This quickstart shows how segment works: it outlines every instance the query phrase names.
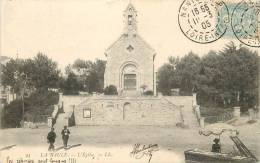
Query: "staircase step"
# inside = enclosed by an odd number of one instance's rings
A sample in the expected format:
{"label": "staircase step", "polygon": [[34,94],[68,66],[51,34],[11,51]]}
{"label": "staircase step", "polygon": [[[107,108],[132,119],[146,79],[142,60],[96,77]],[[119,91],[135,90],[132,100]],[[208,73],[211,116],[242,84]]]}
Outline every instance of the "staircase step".
{"label": "staircase step", "polygon": [[[194,113],[193,114],[192,101],[192,97],[185,97],[181,96],[175,97],[174,96],[166,97],[165,96],[161,98],[150,97],[152,98],[146,97],[145,100],[149,99],[150,103],[156,107],[161,108],[162,112],[164,108],[168,108],[179,109],[181,108],[184,121],[184,123],[190,127],[199,127],[199,125],[196,117]],[[69,113],[71,113],[73,109],[73,105],[77,106],[78,105],[82,103],[86,104],[92,101],[93,98],[84,96],[64,96],[63,99],[63,107],[64,113],[60,113],[57,119],[55,127],[59,128],[63,128],[64,125],[68,125],[68,119]],[[123,92],[125,96],[129,97],[129,93],[130,94],[135,97],[138,97],[138,92],[136,91],[125,91]],[[117,97],[119,98],[115,98],[115,100],[120,100],[121,96]],[[97,99],[102,101],[102,97]]]}

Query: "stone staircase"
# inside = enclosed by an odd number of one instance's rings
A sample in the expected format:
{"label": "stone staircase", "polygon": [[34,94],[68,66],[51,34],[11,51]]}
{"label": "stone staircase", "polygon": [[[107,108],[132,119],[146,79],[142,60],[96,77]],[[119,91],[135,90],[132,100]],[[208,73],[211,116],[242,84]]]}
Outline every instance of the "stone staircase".
{"label": "stone staircase", "polygon": [[69,125],[68,124],[67,120],[68,122],[67,114],[66,113],[60,113],[58,116],[58,117],[54,126],[56,128],[54,129],[58,131],[62,130],[65,125]]}
{"label": "stone staircase", "polygon": [[192,104],[192,96],[166,96],[162,97],[164,98],[173,104],[178,106],[182,106],[182,114],[184,122],[184,124],[188,125],[191,128],[195,128],[199,127],[199,123],[196,117],[196,116],[193,111]]}
{"label": "stone staircase", "polygon": [[68,127],[68,119],[70,115],[73,111],[73,106],[76,105],[80,104],[83,101],[87,99],[86,96],[64,96],[62,97],[63,105],[63,109],[64,113],[60,113],[58,116],[54,127],[59,130],[60,129],[62,129],[66,124]]}
{"label": "stone staircase", "polygon": [[[129,124],[132,124],[132,121],[141,121],[135,124],[141,124],[145,121],[145,124],[152,124],[149,119],[145,118],[144,117],[142,122],[138,116],[138,115],[149,116],[144,113],[146,112],[150,114],[148,115],[154,118],[158,124],[171,124],[175,125],[174,120],[180,119],[179,122],[183,121],[185,125],[189,126],[191,128],[196,128],[200,126],[195,115],[193,112],[192,103],[192,96],[174,96],[152,97],[138,97],[134,96],[130,97],[114,96],[63,96],[63,107],[64,113],[60,113],[56,121],[55,128],[62,129],[64,125],[68,125],[69,119],[73,110],[73,106],[86,105],[89,103],[96,103],[100,108],[102,103],[102,108],[96,111],[102,111],[103,109],[108,110],[103,107],[106,107],[106,103],[110,101],[117,104],[113,105],[119,107],[119,108],[114,108],[105,116],[105,120],[111,117],[112,121],[110,119],[111,123],[121,116],[112,117],[115,116],[114,112],[118,112],[121,103],[122,106],[126,101],[129,102],[133,101],[133,106],[136,101],[139,104],[145,104],[141,106],[147,107],[146,106],[152,107],[147,110],[144,108],[139,108],[138,110],[138,105],[135,106],[128,111],[130,120]],[[93,117],[99,119],[104,116],[105,113],[99,114],[101,115]],[[76,121],[80,121],[80,118],[83,118],[81,114],[80,116],[76,117]],[[78,112],[82,114],[82,110],[75,109],[76,113]],[[127,124],[127,118],[123,121]],[[106,122],[105,124],[111,124]],[[119,121],[118,124],[122,124]],[[93,126],[95,123],[93,121]]]}

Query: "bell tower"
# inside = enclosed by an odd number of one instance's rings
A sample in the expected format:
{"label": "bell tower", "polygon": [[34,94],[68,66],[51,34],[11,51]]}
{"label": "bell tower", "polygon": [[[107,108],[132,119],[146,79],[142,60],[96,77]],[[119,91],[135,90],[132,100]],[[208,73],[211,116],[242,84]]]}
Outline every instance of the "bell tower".
{"label": "bell tower", "polygon": [[124,34],[131,35],[135,35],[137,32],[137,22],[136,20],[137,16],[137,12],[133,5],[130,3],[127,7],[125,11],[124,12],[125,25]]}
{"label": "bell tower", "polygon": [[154,72],[154,61],[156,53],[152,47],[138,34],[137,19],[137,11],[130,1],[127,6],[123,13],[123,31],[118,39],[111,45],[106,49],[105,54],[107,58],[106,68],[104,75],[104,86],[115,85],[119,93],[128,96],[135,96],[140,94],[142,90],[141,86],[145,85],[147,90],[155,91],[155,81],[156,83]]}

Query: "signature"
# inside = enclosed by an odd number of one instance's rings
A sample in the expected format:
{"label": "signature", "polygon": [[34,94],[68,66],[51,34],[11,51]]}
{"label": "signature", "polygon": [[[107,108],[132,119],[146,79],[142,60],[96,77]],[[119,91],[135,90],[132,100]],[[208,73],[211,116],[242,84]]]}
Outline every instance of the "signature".
{"label": "signature", "polygon": [[140,144],[135,144],[133,148],[133,151],[129,154],[136,159],[140,159],[144,156],[147,156],[149,158],[148,163],[150,163],[152,157],[153,152],[158,151],[159,149],[157,144],[149,144],[148,146],[144,145],[141,146]]}

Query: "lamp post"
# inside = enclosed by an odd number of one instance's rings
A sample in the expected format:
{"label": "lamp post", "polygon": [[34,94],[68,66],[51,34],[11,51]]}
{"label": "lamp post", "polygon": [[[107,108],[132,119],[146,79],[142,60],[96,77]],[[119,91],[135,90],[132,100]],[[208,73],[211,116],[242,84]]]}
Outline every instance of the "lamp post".
{"label": "lamp post", "polygon": [[[24,126],[24,115],[25,111],[24,100],[24,96],[26,84],[27,78],[27,74],[23,73],[20,73],[16,71],[14,74],[14,77],[16,81],[16,83],[18,83],[19,90],[21,94],[22,106],[22,119],[21,124],[23,128]],[[19,84],[21,83],[22,85]]]}

